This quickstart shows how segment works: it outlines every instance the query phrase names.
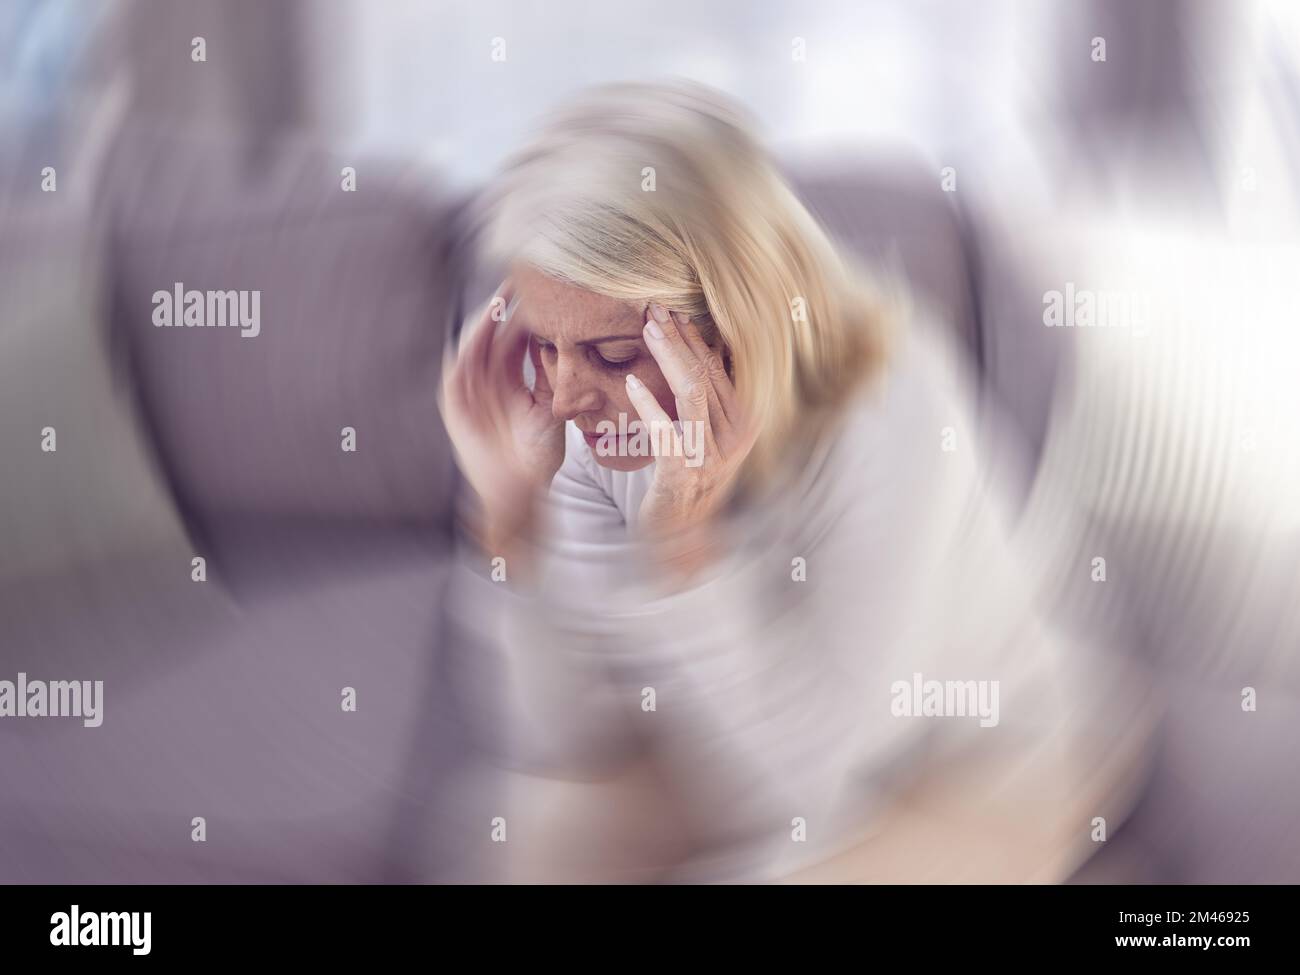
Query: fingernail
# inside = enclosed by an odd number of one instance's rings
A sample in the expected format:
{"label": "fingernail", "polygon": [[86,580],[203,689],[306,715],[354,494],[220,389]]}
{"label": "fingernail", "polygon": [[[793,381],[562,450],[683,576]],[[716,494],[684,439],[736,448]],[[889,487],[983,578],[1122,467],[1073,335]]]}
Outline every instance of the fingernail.
{"label": "fingernail", "polygon": [[627,374],[626,379],[626,384],[629,389],[638,389],[642,387],[642,384],[636,376],[632,374]]}
{"label": "fingernail", "polygon": [[658,340],[662,340],[665,336],[659,325],[655,320],[652,319],[646,323],[645,329],[652,337]]}
{"label": "fingernail", "polygon": [[650,308],[651,314],[655,320],[661,323],[666,323],[669,319],[669,313],[665,307],[656,303],[651,303]]}

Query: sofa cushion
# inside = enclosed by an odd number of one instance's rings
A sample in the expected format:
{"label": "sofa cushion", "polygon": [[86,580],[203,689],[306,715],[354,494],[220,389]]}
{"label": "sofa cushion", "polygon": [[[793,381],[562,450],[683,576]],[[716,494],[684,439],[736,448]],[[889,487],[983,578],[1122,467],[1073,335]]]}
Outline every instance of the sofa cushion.
{"label": "sofa cushion", "polygon": [[[23,718],[0,723],[0,765],[12,786],[0,794],[0,882],[371,882],[436,877],[469,831],[491,820],[488,803],[466,824],[464,812],[479,796],[446,794],[442,783],[464,759],[459,723],[442,676],[444,564],[412,550],[397,551],[384,563],[235,604],[220,586],[191,584],[163,566],[135,565],[113,576],[74,574],[49,585],[0,594],[0,609],[10,637],[0,649],[0,679],[14,680],[20,661],[31,679],[103,679],[102,725],[86,728],[78,718]],[[205,819],[206,841],[192,840],[193,817]],[[356,690],[356,711],[342,710],[344,687]],[[73,605],[60,605],[69,591],[78,594]]]}

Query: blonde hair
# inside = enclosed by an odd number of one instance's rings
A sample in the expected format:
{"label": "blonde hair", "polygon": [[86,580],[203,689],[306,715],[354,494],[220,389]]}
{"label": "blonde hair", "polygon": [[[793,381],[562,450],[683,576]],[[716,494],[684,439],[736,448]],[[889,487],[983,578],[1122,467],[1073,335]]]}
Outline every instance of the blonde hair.
{"label": "blonde hair", "polygon": [[723,342],[740,404],[760,432],[745,469],[748,477],[770,474],[795,442],[810,443],[840,413],[849,396],[885,360],[888,314],[876,291],[845,262],[754,139],[750,120],[723,95],[693,82],[617,84],[597,88],[554,116],[535,141],[512,159],[486,198],[484,242],[491,260],[522,261],[551,276],[593,292],[632,303],[652,301],[689,313],[710,343]]}

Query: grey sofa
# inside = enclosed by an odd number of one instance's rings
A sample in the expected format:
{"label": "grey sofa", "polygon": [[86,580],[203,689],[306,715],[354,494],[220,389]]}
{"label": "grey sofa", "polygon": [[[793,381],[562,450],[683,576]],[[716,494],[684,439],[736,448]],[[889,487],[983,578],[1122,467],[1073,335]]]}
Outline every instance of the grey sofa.
{"label": "grey sofa", "polygon": [[[100,728],[33,719],[0,725],[0,766],[8,787],[0,801],[0,880],[17,882],[252,881],[364,882],[438,877],[461,844],[439,817],[438,778],[473,753],[443,678],[441,591],[447,564],[454,471],[434,402],[442,344],[455,309],[455,257],[449,250],[458,202],[381,165],[358,162],[360,192],[341,193],[338,161],[305,147],[286,147],[271,164],[219,139],[181,138],[137,127],[120,134],[98,174],[93,209],[56,225],[36,214],[4,239],[5,272],[46,292],[80,292],[58,315],[93,318],[79,334],[93,344],[144,449],[78,468],[79,432],[106,410],[103,402],[62,414],[57,460],[81,483],[77,506],[104,490],[135,496],[139,483],[118,485],[124,465],[147,467],[135,481],[157,485],[156,511],[135,514],[165,525],[145,541],[135,533],[86,562],[7,580],[0,591],[0,662],[8,676],[105,680],[105,720]],[[179,281],[195,289],[261,288],[263,330],[253,339],[232,330],[155,329],[150,295]],[[38,508],[47,475],[25,465],[8,516],[15,525]],[[6,319],[32,310],[34,298],[9,291]],[[30,374],[25,399],[61,399]],[[344,426],[357,430],[356,452],[340,449]],[[344,687],[356,689],[357,711],[342,711]],[[95,528],[121,517],[105,500]],[[206,559],[206,582],[191,579],[195,556]],[[33,196],[9,211],[31,213],[45,201]],[[205,819],[205,841],[192,839],[194,816]],[[38,465],[43,458],[28,451],[15,464]]]}

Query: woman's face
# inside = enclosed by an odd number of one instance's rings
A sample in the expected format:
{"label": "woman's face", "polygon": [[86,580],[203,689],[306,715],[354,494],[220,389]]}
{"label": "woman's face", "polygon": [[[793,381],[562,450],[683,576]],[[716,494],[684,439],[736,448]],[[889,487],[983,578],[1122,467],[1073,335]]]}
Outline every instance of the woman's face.
{"label": "woman's face", "polygon": [[[601,296],[547,276],[528,266],[518,266],[511,272],[519,302],[512,319],[531,333],[530,351],[534,364],[543,372],[553,393],[553,416],[573,422],[583,434],[598,464],[614,470],[633,471],[653,463],[653,456],[631,456],[628,436],[617,437],[618,432],[635,434],[641,423],[626,391],[626,376],[632,372],[651,391],[670,418],[677,419],[675,397],[643,338],[646,303],[636,305]],[[597,441],[607,428],[616,432],[614,437],[598,450]]]}

